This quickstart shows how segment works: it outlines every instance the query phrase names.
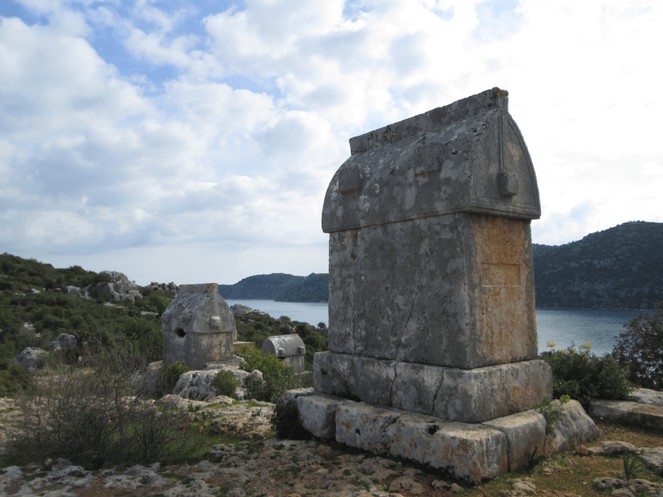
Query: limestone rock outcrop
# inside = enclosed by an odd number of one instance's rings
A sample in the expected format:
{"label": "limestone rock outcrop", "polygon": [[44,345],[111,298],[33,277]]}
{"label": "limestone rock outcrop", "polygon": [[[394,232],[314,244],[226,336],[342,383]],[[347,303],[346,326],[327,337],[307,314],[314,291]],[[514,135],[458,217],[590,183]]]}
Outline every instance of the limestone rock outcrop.
{"label": "limestone rock outcrop", "polygon": [[251,373],[235,367],[228,366],[220,369],[213,369],[190,371],[186,372],[180,376],[174,388],[172,393],[184,398],[202,401],[209,401],[216,398],[219,394],[213,386],[213,382],[216,376],[222,371],[229,371],[235,376],[241,385],[234,391],[234,398],[240,400],[244,400],[246,396],[246,381],[249,377],[258,378],[259,374]]}
{"label": "limestone rock outcrop", "polygon": [[76,347],[77,343],[77,337],[71,334],[66,333],[62,333],[55,338],[51,343],[54,350],[66,349],[70,349]]}
{"label": "limestone rock outcrop", "polygon": [[96,298],[106,302],[112,302],[116,303],[124,301],[134,302],[142,297],[137,285],[129,280],[123,273],[115,271],[102,271],[99,276],[108,281],[101,281],[95,284],[86,287],[86,294],[93,298]]}
{"label": "limestone rock outcrop", "polygon": [[43,349],[38,347],[27,347],[22,350],[14,360],[18,364],[33,372],[37,370],[41,366],[41,362],[44,356],[47,352]]}

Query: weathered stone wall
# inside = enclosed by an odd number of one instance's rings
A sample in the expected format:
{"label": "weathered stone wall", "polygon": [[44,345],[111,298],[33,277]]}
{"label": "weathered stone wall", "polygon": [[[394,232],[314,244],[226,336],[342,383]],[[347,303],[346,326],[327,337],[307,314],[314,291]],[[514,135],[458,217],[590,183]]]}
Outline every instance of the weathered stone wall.
{"label": "weathered stone wall", "polygon": [[537,355],[536,327],[534,310],[529,221],[465,213],[330,233],[330,320],[329,351],[341,353],[450,367],[469,368],[532,359]]}

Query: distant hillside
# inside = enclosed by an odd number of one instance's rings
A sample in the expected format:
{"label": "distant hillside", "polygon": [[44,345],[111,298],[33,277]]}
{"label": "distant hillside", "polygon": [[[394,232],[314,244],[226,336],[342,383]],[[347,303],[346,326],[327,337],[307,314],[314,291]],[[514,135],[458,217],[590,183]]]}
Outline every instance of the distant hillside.
{"label": "distant hillside", "polygon": [[[612,308],[637,309],[654,308],[657,303],[663,302],[663,223],[630,222],[599,232],[588,235],[581,240],[559,246],[533,245],[537,307]],[[304,277],[281,274],[251,276],[234,285],[219,285],[219,291],[224,298],[263,299],[298,302],[324,302],[328,300],[328,274],[314,274]]]}
{"label": "distant hillside", "polygon": [[313,273],[302,280],[291,285],[282,291],[274,300],[288,302],[328,302],[328,274],[324,273]]}
{"label": "distant hillside", "polygon": [[639,309],[652,308],[663,301],[663,223],[639,222],[629,222],[606,230],[588,235],[581,240],[559,246],[534,245],[533,249],[536,289],[536,304],[541,307],[626,308]]}
{"label": "distant hillside", "polygon": [[248,277],[233,285],[218,285],[219,294],[226,299],[259,299],[292,302],[326,302],[328,298],[328,275],[314,273],[306,277],[279,273],[265,275],[259,275]]}
{"label": "distant hillside", "polygon": [[280,273],[274,273],[272,274],[251,276],[243,279],[237,283],[232,285],[218,285],[219,294],[225,299],[256,299],[273,300],[285,290],[289,287],[304,280],[304,277]]}

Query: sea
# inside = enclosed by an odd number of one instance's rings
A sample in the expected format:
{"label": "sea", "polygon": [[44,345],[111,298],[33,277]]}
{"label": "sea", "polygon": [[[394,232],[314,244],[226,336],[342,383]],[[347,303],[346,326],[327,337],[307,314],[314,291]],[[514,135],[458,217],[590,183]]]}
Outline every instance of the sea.
{"label": "sea", "polygon": [[[624,330],[624,325],[640,314],[641,311],[621,310],[561,309],[536,309],[536,315],[539,352],[569,348],[588,349],[592,354],[601,355],[611,353],[619,335]],[[305,322],[315,326],[322,322],[328,325],[328,303],[309,303],[279,302],[271,300],[239,300],[227,299],[228,305],[241,304],[266,313],[275,318],[286,316],[294,321]]]}

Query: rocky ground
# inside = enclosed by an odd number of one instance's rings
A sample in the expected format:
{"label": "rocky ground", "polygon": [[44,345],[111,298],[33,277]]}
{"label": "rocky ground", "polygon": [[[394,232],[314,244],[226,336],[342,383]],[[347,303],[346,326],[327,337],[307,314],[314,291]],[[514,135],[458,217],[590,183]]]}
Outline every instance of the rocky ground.
{"label": "rocky ground", "polygon": [[[239,434],[244,441],[213,446],[203,461],[189,464],[118,467],[89,471],[63,460],[51,461],[47,465],[26,467],[10,466],[0,470],[0,496],[85,497],[144,496],[191,497],[252,496],[314,496],[409,497],[413,496],[486,495],[516,496],[525,495],[587,495],[583,493],[558,493],[537,488],[538,480],[523,475],[508,479],[499,493],[482,493],[481,488],[467,489],[445,479],[443,474],[408,464],[337,446],[309,441],[278,440],[271,437],[269,420],[273,411],[273,404],[259,402],[236,402],[218,409],[211,409],[209,422],[225,431]],[[607,471],[603,477],[590,483],[600,495],[631,496],[643,495],[663,496],[662,486],[643,480],[623,481]],[[639,451],[637,446],[603,441],[581,450],[585,458],[612,457],[621,453]],[[17,418],[18,411],[13,401],[0,398],[0,423],[4,426]],[[660,474],[663,470],[663,449],[649,447],[639,454],[648,456],[649,463]],[[170,396],[165,401],[182,404],[192,411],[209,408],[210,403],[192,401]],[[555,472],[555,465],[543,465],[541,471]]]}
{"label": "rocky ground", "polygon": [[[270,436],[270,420],[274,406],[264,402],[236,402],[219,409],[210,409],[209,423],[213,423],[217,430],[241,436],[246,441],[219,445],[212,448],[204,461],[193,464],[137,466],[88,471],[65,460],[51,461],[49,465],[27,467],[9,466],[0,471],[0,496],[91,497],[134,496],[200,497],[241,496],[400,496],[419,495],[444,496],[461,488],[421,469],[388,459],[311,441],[278,440]],[[0,411],[3,425],[19,414],[15,404],[8,399],[0,399]],[[164,400],[194,411],[210,406],[209,402],[192,401],[169,396]]]}
{"label": "rocky ground", "polygon": [[444,489],[453,487],[442,480],[435,480],[425,473],[390,460],[357,453],[353,454],[313,442],[271,440],[258,443],[245,443],[234,446],[220,445],[214,448],[210,460],[188,465],[115,468],[91,472],[58,460],[50,469],[9,467],[0,481],[0,491],[9,496],[46,496],[50,497],[81,496],[146,496],[161,495],[171,497],[197,496],[202,497],[235,496],[353,496],[449,495]]}

